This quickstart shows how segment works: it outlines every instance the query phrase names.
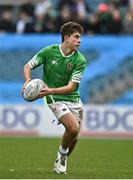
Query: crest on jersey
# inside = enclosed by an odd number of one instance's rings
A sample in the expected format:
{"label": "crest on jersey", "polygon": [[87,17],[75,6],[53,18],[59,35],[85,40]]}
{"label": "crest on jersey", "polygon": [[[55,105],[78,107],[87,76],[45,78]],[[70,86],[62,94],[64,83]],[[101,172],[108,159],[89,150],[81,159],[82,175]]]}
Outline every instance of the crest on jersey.
{"label": "crest on jersey", "polygon": [[53,59],[52,62],[52,64],[56,64],[56,59]]}
{"label": "crest on jersey", "polygon": [[73,67],[73,64],[69,63],[66,65],[66,66],[69,71],[71,71]]}

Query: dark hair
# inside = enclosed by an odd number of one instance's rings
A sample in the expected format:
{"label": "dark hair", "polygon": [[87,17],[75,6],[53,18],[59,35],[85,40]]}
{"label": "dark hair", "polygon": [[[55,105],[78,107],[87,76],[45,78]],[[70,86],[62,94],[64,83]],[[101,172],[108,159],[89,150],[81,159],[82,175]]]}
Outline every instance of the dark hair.
{"label": "dark hair", "polygon": [[62,25],[60,32],[62,37],[62,43],[64,41],[64,37],[65,35],[69,36],[73,34],[73,33],[78,31],[80,34],[83,34],[84,31],[82,26],[79,24],[75,22],[67,22],[69,23],[64,23],[66,24]]}

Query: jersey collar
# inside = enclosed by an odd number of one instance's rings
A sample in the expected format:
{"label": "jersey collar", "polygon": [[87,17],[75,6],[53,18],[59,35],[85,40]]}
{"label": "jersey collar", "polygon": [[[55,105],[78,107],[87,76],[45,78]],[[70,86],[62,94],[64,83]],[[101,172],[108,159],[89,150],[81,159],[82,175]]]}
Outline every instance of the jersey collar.
{"label": "jersey collar", "polygon": [[66,56],[62,51],[61,48],[61,44],[59,44],[59,48],[60,52],[61,53],[63,57],[67,57],[67,58],[71,57],[74,53],[74,51],[69,55]]}

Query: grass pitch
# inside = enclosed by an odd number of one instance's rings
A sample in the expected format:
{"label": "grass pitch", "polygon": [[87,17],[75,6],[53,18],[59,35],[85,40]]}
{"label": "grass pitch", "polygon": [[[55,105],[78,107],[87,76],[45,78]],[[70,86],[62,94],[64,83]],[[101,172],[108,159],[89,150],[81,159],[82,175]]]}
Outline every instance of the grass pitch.
{"label": "grass pitch", "polygon": [[0,179],[48,179],[53,178],[51,179],[79,178],[83,179],[85,178],[96,179],[100,178],[113,179],[117,178],[122,179],[129,179],[133,178],[133,140],[104,140],[84,139],[80,139],[80,140],[76,148],[71,157],[69,157],[68,166],[68,175],[62,175],[54,174],[52,170],[54,161],[56,157],[58,146],[60,142],[60,139],[52,138],[0,138]]}

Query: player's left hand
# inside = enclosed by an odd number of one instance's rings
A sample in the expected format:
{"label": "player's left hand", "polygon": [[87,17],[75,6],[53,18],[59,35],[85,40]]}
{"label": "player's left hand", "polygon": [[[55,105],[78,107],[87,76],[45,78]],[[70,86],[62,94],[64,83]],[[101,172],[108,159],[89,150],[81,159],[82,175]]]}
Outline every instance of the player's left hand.
{"label": "player's left hand", "polygon": [[43,97],[51,94],[51,88],[50,88],[47,86],[46,86],[43,88],[42,89],[39,95],[38,94],[38,98],[43,98]]}
{"label": "player's left hand", "polygon": [[25,86],[26,88],[27,83],[31,81],[31,79],[28,79],[23,85],[22,90],[21,94],[22,92],[22,96],[25,90]]}

